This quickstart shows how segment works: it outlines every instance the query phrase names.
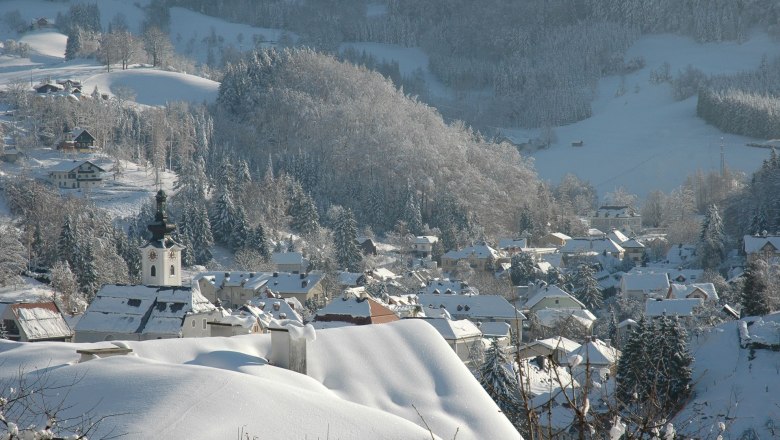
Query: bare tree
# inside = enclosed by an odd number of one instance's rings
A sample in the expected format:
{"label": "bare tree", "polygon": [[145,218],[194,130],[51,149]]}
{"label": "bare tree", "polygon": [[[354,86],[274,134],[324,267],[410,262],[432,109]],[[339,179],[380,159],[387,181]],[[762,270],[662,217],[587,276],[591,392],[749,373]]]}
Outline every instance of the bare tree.
{"label": "bare tree", "polygon": [[144,47],[147,53],[151,58],[154,67],[163,67],[170,56],[172,52],[172,46],[168,36],[157,27],[149,27],[143,35]]}

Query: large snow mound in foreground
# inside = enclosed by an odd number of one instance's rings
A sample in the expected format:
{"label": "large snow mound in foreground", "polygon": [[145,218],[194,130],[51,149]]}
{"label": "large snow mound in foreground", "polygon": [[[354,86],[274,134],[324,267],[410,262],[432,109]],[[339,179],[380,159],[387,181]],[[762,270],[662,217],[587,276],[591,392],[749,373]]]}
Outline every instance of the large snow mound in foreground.
{"label": "large snow mound in foreground", "polygon": [[458,439],[516,439],[521,438],[442,338],[430,325],[422,321],[402,321],[397,323],[319,331],[308,352],[309,377],[268,365],[267,360],[271,347],[270,335],[251,335],[228,338],[185,339],[127,342],[136,355],[93,360],[78,365],[76,349],[109,346],[109,343],[89,344],[0,342],[0,382],[13,385],[21,368],[29,379],[47,373],[50,383],[70,383],[77,379],[66,398],[74,415],[93,408],[93,415],[116,415],[101,423],[99,433],[128,433],[127,438],[171,438],[206,439],[235,437],[239,429],[264,439],[338,438],[343,439],[427,439],[431,437],[412,406],[417,408],[438,437],[451,438],[458,429]]}

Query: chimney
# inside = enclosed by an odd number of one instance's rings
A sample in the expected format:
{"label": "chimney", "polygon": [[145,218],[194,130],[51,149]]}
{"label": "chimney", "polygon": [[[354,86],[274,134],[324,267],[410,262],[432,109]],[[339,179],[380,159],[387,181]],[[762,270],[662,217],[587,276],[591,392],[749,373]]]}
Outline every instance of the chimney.
{"label": "chimney", "polygon": [[301,282],[301,286],[302,288],[306,288],[308,284],[308,280],[304,280],[302,281]]}
{"label": "chimney", "polygon": [[277,272],[273,272],[273,277],[278,277],[279,275],[279,273]]}
{"label": "chimney", "polygon": [[299,277],[301,280],[305,279],[306,275],[305,273],[300,273]]}
{"label": "chimney", "polygon": [[608,338],[604,340],[604,341],[606,345],[606,346],[611,348],[612,347],[611,343],[611,339]]}
{"label": "chimney", "polygon": [[270,364],[281,368],[285,368],[303,374],[307,374],[307,342],[315,339],[314,329],[309,324],[305,327],[299,327],[292,324],[287,324],[286,326],[272,325],[268,327],[271,334],[272,344],[271,354],[269,360]]}

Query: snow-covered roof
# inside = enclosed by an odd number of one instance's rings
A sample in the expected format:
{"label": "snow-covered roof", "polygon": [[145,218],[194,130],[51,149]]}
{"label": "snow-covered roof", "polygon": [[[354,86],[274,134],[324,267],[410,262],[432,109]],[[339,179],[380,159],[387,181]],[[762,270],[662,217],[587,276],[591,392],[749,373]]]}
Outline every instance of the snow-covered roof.
{"label": "snow-covered roof", "polygon": [[18,325],[30,341],[50,339],[69,338],[73,333],[63,318],[55,303],[51,302],[45,303],[20,303],[8,305],[14,314]]}
{"label": "snow-covered roof", "polygon": [[478,326],[479,329],[485,337],[506,337],[510,336],[511,327],[508,323],[504,322],[495,322],[481,321]]}
{"label": "snow-covered roof", "polygon": [[616,363],[620,355],[620,351],[614,347],[609,346],[602,340],[595,338],[591,338],[591,340],[586,341],[580,348],[572,352],[572,356],[578,355],[582,357],[582,361],[581,366],[585,366],[586,362],[592,365],[611,365]]}
{"label": "snow-covered roof", "polygon": [[629,206],[623,205],[605,205],[598,208],[598,210],[594,212],[593,217],[611,217],[624,218],[635,217],[639,216],[634,209]]}
{"label": "snow-covered roof", "polygon": [[629,291],[638,291],[646,293],[657,292],[661,292],[666,293],[670,286],[669,280],[666,273],[625,273],[621,279],[621,287],[624,292]]}
{"label": "snow-covered roof", "polygon": [[551,350],[559,349],[565,351],[566,353],[570,353],[578,349],[582,345],[578,343],[562,336],[555,337],[549,338],[535,341],[528,344],[529,345],[537,344],[545,347]]}
{"label": "snow-covered roof", "polygon": [[424,320],[433,326],[444,338],[446,340],[450,341],[459,339],[474,338],[482,337],[483,333],[478,326],[468,319],[454,320],[443,318],[425,318]]}
{"label": "snow-covered roof", "polygon": [[744,249],[746,253],[751,254],[767,251],[776,252],[780,251],[780,236],[776,235],[757,236],[749,235],[744,235]]}
{"label": "snow-covered roof", "polygon": [[649,317],[658,317],[663,315],[674,316],[694,316],[695,308],[701,306],[703,301],[698,298],[672,299],[656,299],[650,298],[646,300],[645,311],[645,315]]}
{"label": "snow-covered roof", "polygon": [[634,320],[629,318],[623,321],[618,324],[618,328],[620,328],[628,326],[632,326],[637,325],[637,321]]}
{"label": "snow-covered roof", "polygon": [[89,164],[93,166],[97,169],[97,172],[105,172],[105,170],[91,161],[83,161],[74,160],[70,161],[64,161],[54,166],[48,168],[48,172],[70,172],[77,169],[84,164]]}
{"label": "snow-covered roof", "polygon": [[547,235],[566,241],[571,239],[571,237],[563,233],[559,232],[553,232]]}
{"label": "snow-covered roof", "polygon": [[376,268],[371,270],[371,275],[372,277],[381,281],[388,281],[396,279],[400,277],[386,268],[381,268]]}
{"label": "snow-covered roof", "polygon": [[224,286],[241,286],[245,289],[256,291],[261,288],[265,287],[274,292],[285,294],[290,294],[307,293],[321,282],[323,277],[322,273],[314,271],[304,274],[296,274],[285,272],[242,272],[238,271],[228,272],[210,271],[212,272],[201,272],[193,277],[194,282],[204,279],[214,286],[218,289]]}
{"label": "snow-covered roof", "polygon": [[[255,297],[250,300],[247,311],[254,314],[263,321],[263,317],[257,313],[261,312],[271,318],[278,320],[284,319],[303,322],[300,312],[302,309],[300,302],[295,298],[269,298]],[[248,306],[244,305],[242,309]]]}
{"label": "snow-covered roof", "polygon": [[625,249],[642,249],[646,246],[635,239],[632,238],[625,241],[619,244]]}
{"label": "snow-covered roof", "polygon": [[499,258],[500,256],[499,252],[483,242],[460,250],[453,250],[446,253],[441,257],[454,260],[468,259],[467,258],[473,257],[477,259],[487,259],[491,257],[495,259]]}
{"label": "snow-covered roof", "polygon": [[434,236],[418,236],[413,239],[413,243],[416,244],[433,244],[437,242],[438,242],[438,237]]}
{"label": "snow-covered roof", "polygon": [[343,286],[357,286],[362,278],[362,280],[365,284],[365,275],[361,272],[356,272],[356,273],[344,271],[340,271],[338,274],[338,283]]}
{"label": "snow-covered roof", "polygon": [[189,313],[205,313],[216,309],[196,288],[177,286],[106,285],[97,292],[95,297],[76,326],[75,332],[109,332],[121,334],[139,333],[170,334],[179,333],[185,315]]}
{"label": "snow-covered roof", "polygon": [[446,278],[444,279],[434,279],[427,282],[425,287],[422,288],[419,293],[432,294],[446,294],[450,295],[473,294],[479,294],[478,290],[469,286],[464,281],[458,280],[451,280]]}
{"label": "snow-covered roof", "polygon": [[696,253],[696,246],[688,244],[678,244],[671,247],[667,253],[666,257],[666,261],[670,264],[677,265],[691,262]]}
{"label": "snow-covered roof", "polygon": [[605,251],[608,253],[620,253],[625,250],[611,239],[605,237],[597,238],[592,238],[576,238],[568,240],[561,248],[559,252],[570,254],[595,252],[596,253],[601,253]]}
{"label": "snow-covered roof", "polygon": [[556,309],[544,308],[546,309],[537,310],[534,314],[541,324],[546,327],[554,327],[560,320],[572,319],[576,321],[586,328],[590,328],[594,324],[597,319],[593,313],[586,309],[577,309],[573,308],[567,309]]}
{"label": "snow-covered roof", "polygon": [[319,322],[343,321],[355,324],[377,324],[395,321],[399,319],[388,307],[371,298],[357,298],[353,296],[343,296],[335,299],[315,314],[314,321]]}
{"label": "snow-covered roof", "polygon": [[625,248],[623,244],[629,240],[629,238],[619,230],[617,229],[612,229],[607,235],[607,237],[611,239]]}
{"label": "snow-covered roof", "polygon": [[280,265],[302,265],[305,261],[305,260],[301,252],[273,252],[271,258],[273,264]]}
{"label": "snow-covered roof", "polygon": [[533,296],[528,299],[524,305],[524,309],[530,309],[546,298],[565,298],[574,301],[584,309],[587,307],[584,304],[578,300],[573,296],[565,291],[554,285],[547,285],[538,290]]}
{"label": "snow-covered roof", "polygon": [[504,250],[512,248],[527,248],[527,239],[523,238],[500,238],[498,244],[499,249]]}
{"label": "snow-covered roof", "polygon": [[713,283],[697,283],[686,285],[672,283],[670,287],[669,298],[672,299],[677,299],[688,298],[689,296],[697,293],[706,295],[706,299],[712,301],[717,301],[718,297],[716,289]]}
{"label": "snow-covered roof", "polygon": [[425,308],[446,308],[452,316],[458,317],[462,316],[474,320],[480,320],[489,318],[506,320],[521,319],[525,319],[525,316],[507,301],[503,296],[495,295],[452,295],[418,294],[418,303]]}

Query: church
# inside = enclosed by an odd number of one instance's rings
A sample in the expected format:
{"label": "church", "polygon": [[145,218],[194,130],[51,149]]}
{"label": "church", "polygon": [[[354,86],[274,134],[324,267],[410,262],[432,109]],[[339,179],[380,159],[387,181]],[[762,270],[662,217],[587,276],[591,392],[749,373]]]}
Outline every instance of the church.
{"label": "church", "polygon": [[163,189],[156,193],[156,208],[155,219],[147,228],[151,233],[151,238],[140,248],[142,265],[142,285],[103,285],[75,327],[74,342],[92,342],[118,340],[144,340],[170,338],[211,336],[207,322],[222,316],[224,312],[213,305],[202,295],[196,282],[191,286],[182,286],[181,255],[184,248],[170,237],[177,227],[168,221],[166,206],[167,197]]}

